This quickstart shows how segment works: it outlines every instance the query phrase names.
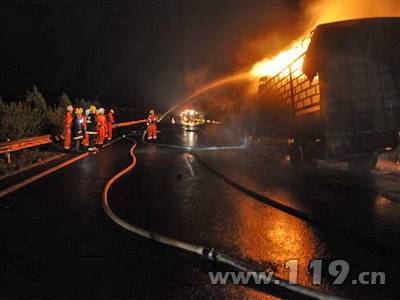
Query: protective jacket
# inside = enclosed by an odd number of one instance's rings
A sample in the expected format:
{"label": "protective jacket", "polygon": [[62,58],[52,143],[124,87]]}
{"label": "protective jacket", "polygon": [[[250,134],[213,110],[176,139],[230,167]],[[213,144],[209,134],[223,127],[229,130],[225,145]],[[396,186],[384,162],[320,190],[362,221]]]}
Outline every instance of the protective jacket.
{"label": "protective jacket", "polygon": [[83,125],[83,119],[81,116],[77,115],[75,115],[72,122],[72,128],[71,132],[72,134],[72,139],[76,140],[81,139],[83,139],[84,130]]}
{"label": "protective jacket", "polygon": [[90,113],[87,117],[87,122],[86,120],[87,126],[86,133],[90,134],[91,135],[96,135],[97,133],[97,118],[95,113]]}
{"label": "protective jacket", "polygon": [[112,132],[113,128],[112,127],[115,122],[114,115],[112,112],[110,112],[106,115],[107,125],[107,139],[110,140],[112,139]]}
{"label": "protective jacket", "polygon": [[73,117],[72,113],[68,111],[65,115],[64,118],[64,128],[63,132],[64,138],[64,147],[65,149],[69,149],[71,144],[71,129]]}
{"label": "protective jacket", "polygon": [[149,117],[147,119],[147,124],[149,127],[147,132],[148,138],[149,140],[156,139],[157,139],[157,127],[156,123],[158,122],[158,117],[155,115],[149,115]]}
{"label": "protective jacket", "polygon": [[149,115],[147,119],[147,125],[154,124],[156,124],[158,121],[158,117],[155,115]]}
{"label": "protective jacket", "polygon": [[107,134],[107,124],[106,117],[102,114],[98,114],[100,115],[97,115],[98,136],[98,144],[103,144]]}
{"label": "protective jacket", "polygon": [[84,146],[88,146],[89,144],[89,136],[87,132],[86,133],[87,127],[87,116],[85,115],[82,116],[83,121],[82,126],[83,124],[84,132],[84,137],[82,143]]}

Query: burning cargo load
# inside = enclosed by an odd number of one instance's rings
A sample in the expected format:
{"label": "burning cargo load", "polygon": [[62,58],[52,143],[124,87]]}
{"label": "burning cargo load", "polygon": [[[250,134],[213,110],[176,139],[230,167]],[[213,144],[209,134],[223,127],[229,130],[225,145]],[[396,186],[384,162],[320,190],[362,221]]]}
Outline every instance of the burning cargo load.
{"label": "burning cargo load", "polygon": [[377,18],[340,22],[321,25],[316,28],[304,60],[303,70],[309,80],[313,79],[318,73],[320,82],[322,111],[325,121],[325,140],[330,151],[335,154],[364,151],[373,151],[379,148],[393,145],[400,129],[400,102],[399,97],[400,61],[400,18]]}
{"label": "burning cargo load", "polygon": [[323,24],[316,27],[307,50],[273,77],[260,78],[259,99],[264,99],[273,104],[267,104],[275,109],[279,106],[280,116],[287,129],[286,134],[292,143],[289,150],[292,163],[310,162],[316,158],[332,158],[362,165],[364,160],[370,169],[375,166],[377,154],[389,147],[398,146],[400,123],[400,18],[371,18]]}

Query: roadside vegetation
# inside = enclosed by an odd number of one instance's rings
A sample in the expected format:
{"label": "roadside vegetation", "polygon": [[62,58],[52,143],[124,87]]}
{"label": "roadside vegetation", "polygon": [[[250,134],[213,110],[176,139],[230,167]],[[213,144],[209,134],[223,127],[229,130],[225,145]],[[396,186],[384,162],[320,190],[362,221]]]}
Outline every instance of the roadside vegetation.
{"label": "roadside vegetation", "polygon": [[[14,101],[3,101],[0,96],[0,142],[48,134],[51,134],[55,140],[60,140],[63,130],[63,121],[67,106],[70,105],[77,107],[89,108],[92,104],[98,107],[103,106],[97,102],[93,102],[83,99],[76,99],[72,102],[66,93],[62,93],[51,105],[35,85],[31,90],[27,90],[25,99]],[[0,177],[13,172],[17,170],[46,159],[58,154],[62,149],[61,145],[55,144],[22,150],[11,154],[11,162],[9,165],[5,155],[0,155]],[[137,111],[129,108],[119,107],[113,107],[116,111],[116,117],[119,122],[133,119],[139,115]]]}
{"label": "roadside vegetation", "polygon": [[45,99],[36,86],[32,90],[27,91],[26,99],[18,101],[6,102],[0,99],[0,141],[13,140],[45,134],[61,134],[62,128],[63,116],[67,105],[71,104],[71,102],[66,94],[61,95],[57,104],[51,106],[47,104]]}

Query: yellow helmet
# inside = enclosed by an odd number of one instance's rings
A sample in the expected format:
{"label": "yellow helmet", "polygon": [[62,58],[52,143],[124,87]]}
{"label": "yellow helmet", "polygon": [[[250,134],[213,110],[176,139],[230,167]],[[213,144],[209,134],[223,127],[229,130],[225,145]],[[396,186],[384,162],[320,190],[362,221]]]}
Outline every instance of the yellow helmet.
{"label": "yellow helmet", "polygon": [[89,108],[91,112],[95,113],[96,111],[96,107],[93,105],[91,105],[90,108]]}

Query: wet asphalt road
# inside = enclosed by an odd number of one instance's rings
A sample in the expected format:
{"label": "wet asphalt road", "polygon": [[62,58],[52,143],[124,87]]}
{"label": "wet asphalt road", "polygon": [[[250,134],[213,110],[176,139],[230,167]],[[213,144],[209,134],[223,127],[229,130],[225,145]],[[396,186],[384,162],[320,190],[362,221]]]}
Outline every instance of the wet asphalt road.
{"label": "wet asphalt road", "polygon": [[[214,168],[262,194],[310,214],[322,221],[316,224],[311,224],[267,205],[235,189],[206,169],[194,156],[183,149],[161,146],[160,144],[181,145],[196,147],[233,145],[239,141],[227,142],[220,138],[214,139],[208,131],[185,131],[178,129],[162,131],[158,144],[139,145],[136,152],[138,161],[135,170],[123,177],[111,187],[109,199],[112,208],[118,215],[137,226],[185,241],[210,247],[268,270],[276,271],[278,275],[287,278],[288,273],[284,263],[291,259],[299,259],[299,282],[331,294],[355,298],[399,298],[399,263],[396,255],[399,231],[396,206],[377,195],[363,185],[356,184],[360,179],[324,171],[314,174],[292,175],[284,164],[267,159],[248,150],[196,151],[200,158]],[[146,240],[123,230],[109,220],[101,207],[101,192],[107,181],[130,162],[129,149],[134,142],[131,136],[103,150],[97,155],[90,156],[2,198],[0,212],[0,245],[1,257],[0,298],[47,296],[51,297],[146,298],[238,299],[271,298],[270,294],[288,299],[291,295],[275,289],[263,288],[264,292],[240,285],[211,285],[206,272],[226,269],[221,266],[213,266],[190,254]],[[346,260],[350,266],[350,275],[343,285],[333,285],[326,266],[331,260]],[[386,273],[386,285],[352,285],[351,280],[363,271],[380,271]],[[322,284],[313,287],[311,272],[307,271],[307,265],[314,259],[323,259]],[[383,205],[375,207],[376,200]]]}

